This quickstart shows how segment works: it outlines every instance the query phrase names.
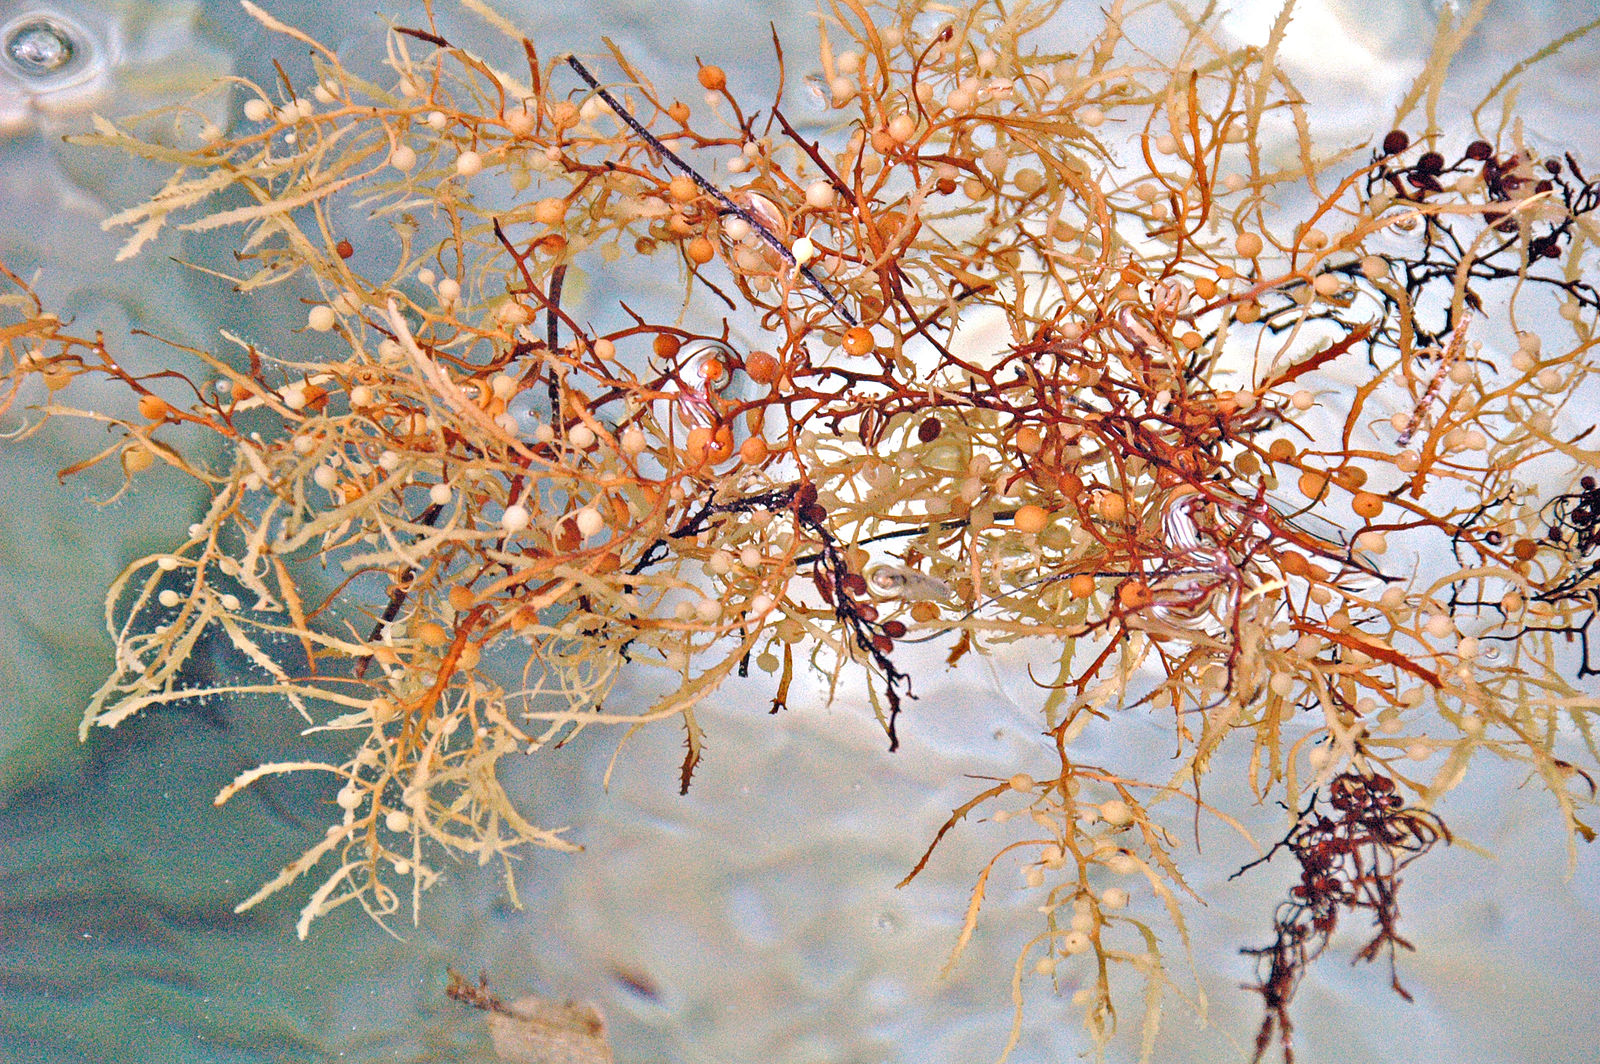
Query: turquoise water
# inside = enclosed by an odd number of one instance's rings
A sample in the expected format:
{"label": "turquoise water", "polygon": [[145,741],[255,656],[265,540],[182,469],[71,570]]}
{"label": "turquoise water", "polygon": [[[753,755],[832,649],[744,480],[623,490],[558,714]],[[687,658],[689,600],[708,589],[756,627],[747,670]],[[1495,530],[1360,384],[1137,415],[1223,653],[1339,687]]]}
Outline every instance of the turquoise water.
{"label": "turquoise water", "polygon": [[[599,787],[610,743],[574,744],[523,782],[528,805],[588,846],[578,857],[531,854],[518,874],[525,910],[509,907],[493,870],[456,869],[397,941],[348,908],[322,920],[306,943],[294,939],[295,893],[239,917],[232,907],[319,833],[332,790],[297,781],[253,790],[216,810],[210,796],[244,767],[313,751],[289,717],[255,704],[216,704],[152,716],[79,747],[74,736],[82,706],[109,666],[100,608],[103,585],[201,502],[182,481],[156,479],[110,510],[92,505],[105,484],[58,486],[51,472],[85,454],[93,434],[61,431],[0,449],[8,500],[0,527],[0,1062],[493,1061],[483,1018],[444,998],[445,966],[488,973],[499,991],[592,999],[606,1011],[620,1062],[988,1061],[1006,1037],[1011,959],[1037,920],[1009,883],[995,895],[968,957],[947,983],[935,979],[993,835],[958,832],[913,888],[892,890],[950,809],[972,790],[965,773],[1005,774],[1043,760],[1013,662],[948,671],[929,647],[905,749],[891,758],[858,697],[825,706],[816,686],[780,720],[766,716],[764,684],[733,685],[707,713],[712,746],[688,799],[675,794],[678,735],[669,728],[631,743],[608,794]],[[43,17],[67,33],[74,55],[47,79],[12,62],[0,82],[0,255],[82,328],[103,328],[135,369],[167,363],[171,350],[128,334],[135,327],[184,343],[212,344],[220,324],[265,343],[292,343],[293,292],[245,302],[171,260],[226,263],[224,243],[167,244],[122,267],[110,264],[120,237],[99,232],[98,220],[152,190],[156,174],[60,143],[90,110],[142,111],[228,72],[270,83],[274,53],[295,73],[301,57],[265,35],[234,3],[0,3],[4,34]],[[1491,860],[1457,846],[1409,874],[1406,926],[1420,952],[1401,961],[1415,1006],[1390,996],[1383,973],[1329,958],[1310,975],[1295,1006],[1304,1061],[1586,1062],[1600,1003],[1600,869],[1587,849],[1570,871],[1538,794],[1509,775],[1460,791],[1442,811],[1457,831],[1501,856]],[[815,32],[807,3],[602,3],[584,8],[501,3],[545,48],[597,53],[606,34],[664,83],[688,83],[693,57],[758,72],[773,20],[802,69]],[[1355,139],[1370,133],[1421,58],[1431,4],[1306,4],[1290,53],[1308,96],[1327,93],[1330,127]],[[1257,999],[1236,989],[1251,970],[1236,948],[1263,940],[1286,870],[1228,884],[1242,851],[1210,836],[1192,879],[1213,904],[1195,915],[1197,975],[1211,998],[1211,1028],[1201,1029],[1173,1002],[1158,1060],[1236,1060],[1255,1030]],[[1523,100],[1541,119],[1531,136],[1597,158],[1592,45],[1531,78]],[[1500,2],[1472,40],[1452,104],[1571,23],[1562,6]],[[268,6],[359,62],[382,57],[381,24],[361,7],[299,1]],[[1033,986],[1019,1063],[1072,1059],[1083,1045],[1064,999]],[[1131,720],[1084,759],[1158,762],[1165,755],[1160,724]],[[1238,2],[1226,25],[1251,41],[1274,5]],[[446,35],[468,45],[493,38],[440,3]],[[389,12],[398,24],[422,25],[418,4]],[[238,667],[220,648],[200,668]],[[1063,41],[1087,23],[1063,17]]]}

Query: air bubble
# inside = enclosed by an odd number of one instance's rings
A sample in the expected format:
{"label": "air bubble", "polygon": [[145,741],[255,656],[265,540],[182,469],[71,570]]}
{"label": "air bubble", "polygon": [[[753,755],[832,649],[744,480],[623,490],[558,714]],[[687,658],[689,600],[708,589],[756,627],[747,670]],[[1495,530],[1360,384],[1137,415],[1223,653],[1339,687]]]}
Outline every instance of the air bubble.
{"label": "air bubble", "polygon": [[44,19],[36,19],[17,27],[10,32],[6,41],[6,58],[23,74],[33,77],[46,77],[57,74],[72,64],[76,51],[72,38],[67,30],[54,22]]}

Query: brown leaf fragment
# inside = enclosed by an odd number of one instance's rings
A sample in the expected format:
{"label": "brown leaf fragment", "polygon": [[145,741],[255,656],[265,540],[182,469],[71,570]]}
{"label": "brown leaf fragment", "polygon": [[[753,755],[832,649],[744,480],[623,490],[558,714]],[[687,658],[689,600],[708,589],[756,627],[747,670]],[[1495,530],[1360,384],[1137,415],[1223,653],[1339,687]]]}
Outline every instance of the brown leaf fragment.
{"label": "brown leaf fragment", "polygon": [[509,1064],[612,1064],[613,1056],[607,1035],[604,1017],[596,1006],[588,1002],[559,1002],[534,996],[517,999],[506,1012],[494,1012],[488,1018],[496,1055]]}

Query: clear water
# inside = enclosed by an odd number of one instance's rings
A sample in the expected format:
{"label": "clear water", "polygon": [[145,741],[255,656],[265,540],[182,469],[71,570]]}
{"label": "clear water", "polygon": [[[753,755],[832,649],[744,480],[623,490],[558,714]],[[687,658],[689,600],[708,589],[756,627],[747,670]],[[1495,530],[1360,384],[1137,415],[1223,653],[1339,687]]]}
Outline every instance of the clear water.
{"label": "clear water", "polygon": [[[612,748],[602,741],[566,749],[524,787],[545,822],[571,822],[583,855],[531,855],[520,872],[525,909],[510,908],[495,877],[463,866],[433,894],[422,925],[394,940],[348,909],[321,921],[309,942],[295,942],[293,895],[240,918],[231,907],[315,834],[329,794],[299,782],[255,790],[217,811],[210,796],[241,768],[308,749],[289,720],[258,705],[218,704],[154,716],[79,748],[75,721],[107,665],[99,603],[105,582],[199,500],[180,482],[158,482],[109,511],[91,505],[94,485],[59,488],[51,474],[93,442],[61,432],[0,448],[9,505],[0,509],[0,1062],[493,1061],[482,1019],[443,998],[444,966],[487,973],[502,992],[592,998],[607,1012],[619,1062],[966,1062],[992,1059],[1010,1023],[1010,963],[1036,921],[1017,880],[998,880],[976,940],[951,980],[936,980],[978,868],[1002,839],[995,827],[958,830],[913,887],[893,889],[951,808],[972,792],[966,773],[1002,775],[1046,764],[1014,660],[948,670],[930,646],[901,752],[891,757],[858,696],[826,706],[817,687],[772,719],[764,684],[732,685],[709,711],[710,752],[687,799],[674,788],[679,736],[667,728],[632,742],[607,793],[599,782]],[[280,297],[248,304],[171,262],[171,247],[118,268],[98,219],[153,188],[153,173],[62,144],[90,110],[143,111],[228,72],[270,82],[269,55],[297,60],[230,2],[137,1],[0,3],[0,257],[38,281],[47,303],[115,337],[138,328],[186,343],[209,343],[219,323],[267,339],[284,338]],[[1412,1006],[1387,993],[1385,974],[1329,957],[1311,973],[1296,1002],[1297,1046],[1304,1061],[1573,1062],[1592,1060],[1600,986],[1600,868],[1587,850],[1570,870],[1539,795],[1508,775],[1458,792],[1441,811],[1459,834],[1499,857],[1454,846],[1408,875],[1405,926],[1420,952],[1401,959]],[[501,2],[546,47],[597,53],[606,34],[665,84],[688,83],[694,55],[761,78],[771,20],[802,65],[815,33],[808,3]],[[1287,55],[1334,140],[1380,134],[1401,88],[1420,65],[1437,5],[1419,0],[1345,0],[1301,5]],[[1239,946],[1264,940],[1286,869],[1227,883],[1243,852],[1220,832],[1207,832],[1191,880],[1212,905],[1194,911],[1196,976],[1211,1000],[1208,1028],[1171,1003],[1157,1060],[1240,1060],[1258,1018]],[[1447,107],[1469,107],[1504,67],[1569,28],[1580,16],[1560,0],[1501,0],[1467,46]],[[1534,140],[1599,156],[1592,91],[1600,52],[1591,44],[1530,76],[1521,101],[1537,118]],[[380,57],[382,28],[364,6],[283,0],[270,8],[351,56]],[[1085,1046],[1067,1001],[1030,982],[1022,1064],[1070,1059]],[[1166,758],[1159,722],[1132,719],[1084,758],[1134,767]],[[1237,0],[1225,24],[1242,42],[1259,38],[1277,5]],[[133,338],[122,349],[130,365],[148,369],[172,357],[159,343]],[[490,40],[468,18],[441,12],[451,38]],[[1059,31],[1070,42],[1095,20],[1086,3]],[[182,251],[198,261],[221,261],[223,246],[195,242]],[[422,24],[417,4],[388,10],[398,24]]]}

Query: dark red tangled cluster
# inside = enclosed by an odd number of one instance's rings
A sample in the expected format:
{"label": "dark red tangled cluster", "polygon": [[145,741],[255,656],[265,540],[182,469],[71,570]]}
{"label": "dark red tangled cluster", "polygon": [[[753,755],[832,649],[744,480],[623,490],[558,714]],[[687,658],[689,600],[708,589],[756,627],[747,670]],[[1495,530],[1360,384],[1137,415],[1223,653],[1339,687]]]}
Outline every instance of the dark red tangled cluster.
{"label": "dark red tangled cluster", "polygon": [[1371,911],[1378,933],[1358,951],[1356,959],[1370,962],[1386,950],[1390,961],[1392,987],[1407,1000],[1411,999],[1398,980],[1394,959],[1396,947],[1413,948],[1397,931],[1399,872],[1442,838],[1448,843],[1450,834],[1437,815],[1406,805],[1389,776],[1349,771],[1332,779],[1327,794],[1332,817],[1317,811],[1315,798],[1289,836],[1260,860],[1268,860],[1279,847],[1287,848],[1301,866],[1301,878],[1276,912],[1276,939],[1268,946],[1243,950],[1258,960],[1258,982],[1251,988],[1262,995],[1267,1010],[1256,1040],[1254,1061],[1260,1062],[1276,1035],[1286,1064],[1294,1061],[1288,1008],[1305,970],[1326,948],[1343,911]]}

